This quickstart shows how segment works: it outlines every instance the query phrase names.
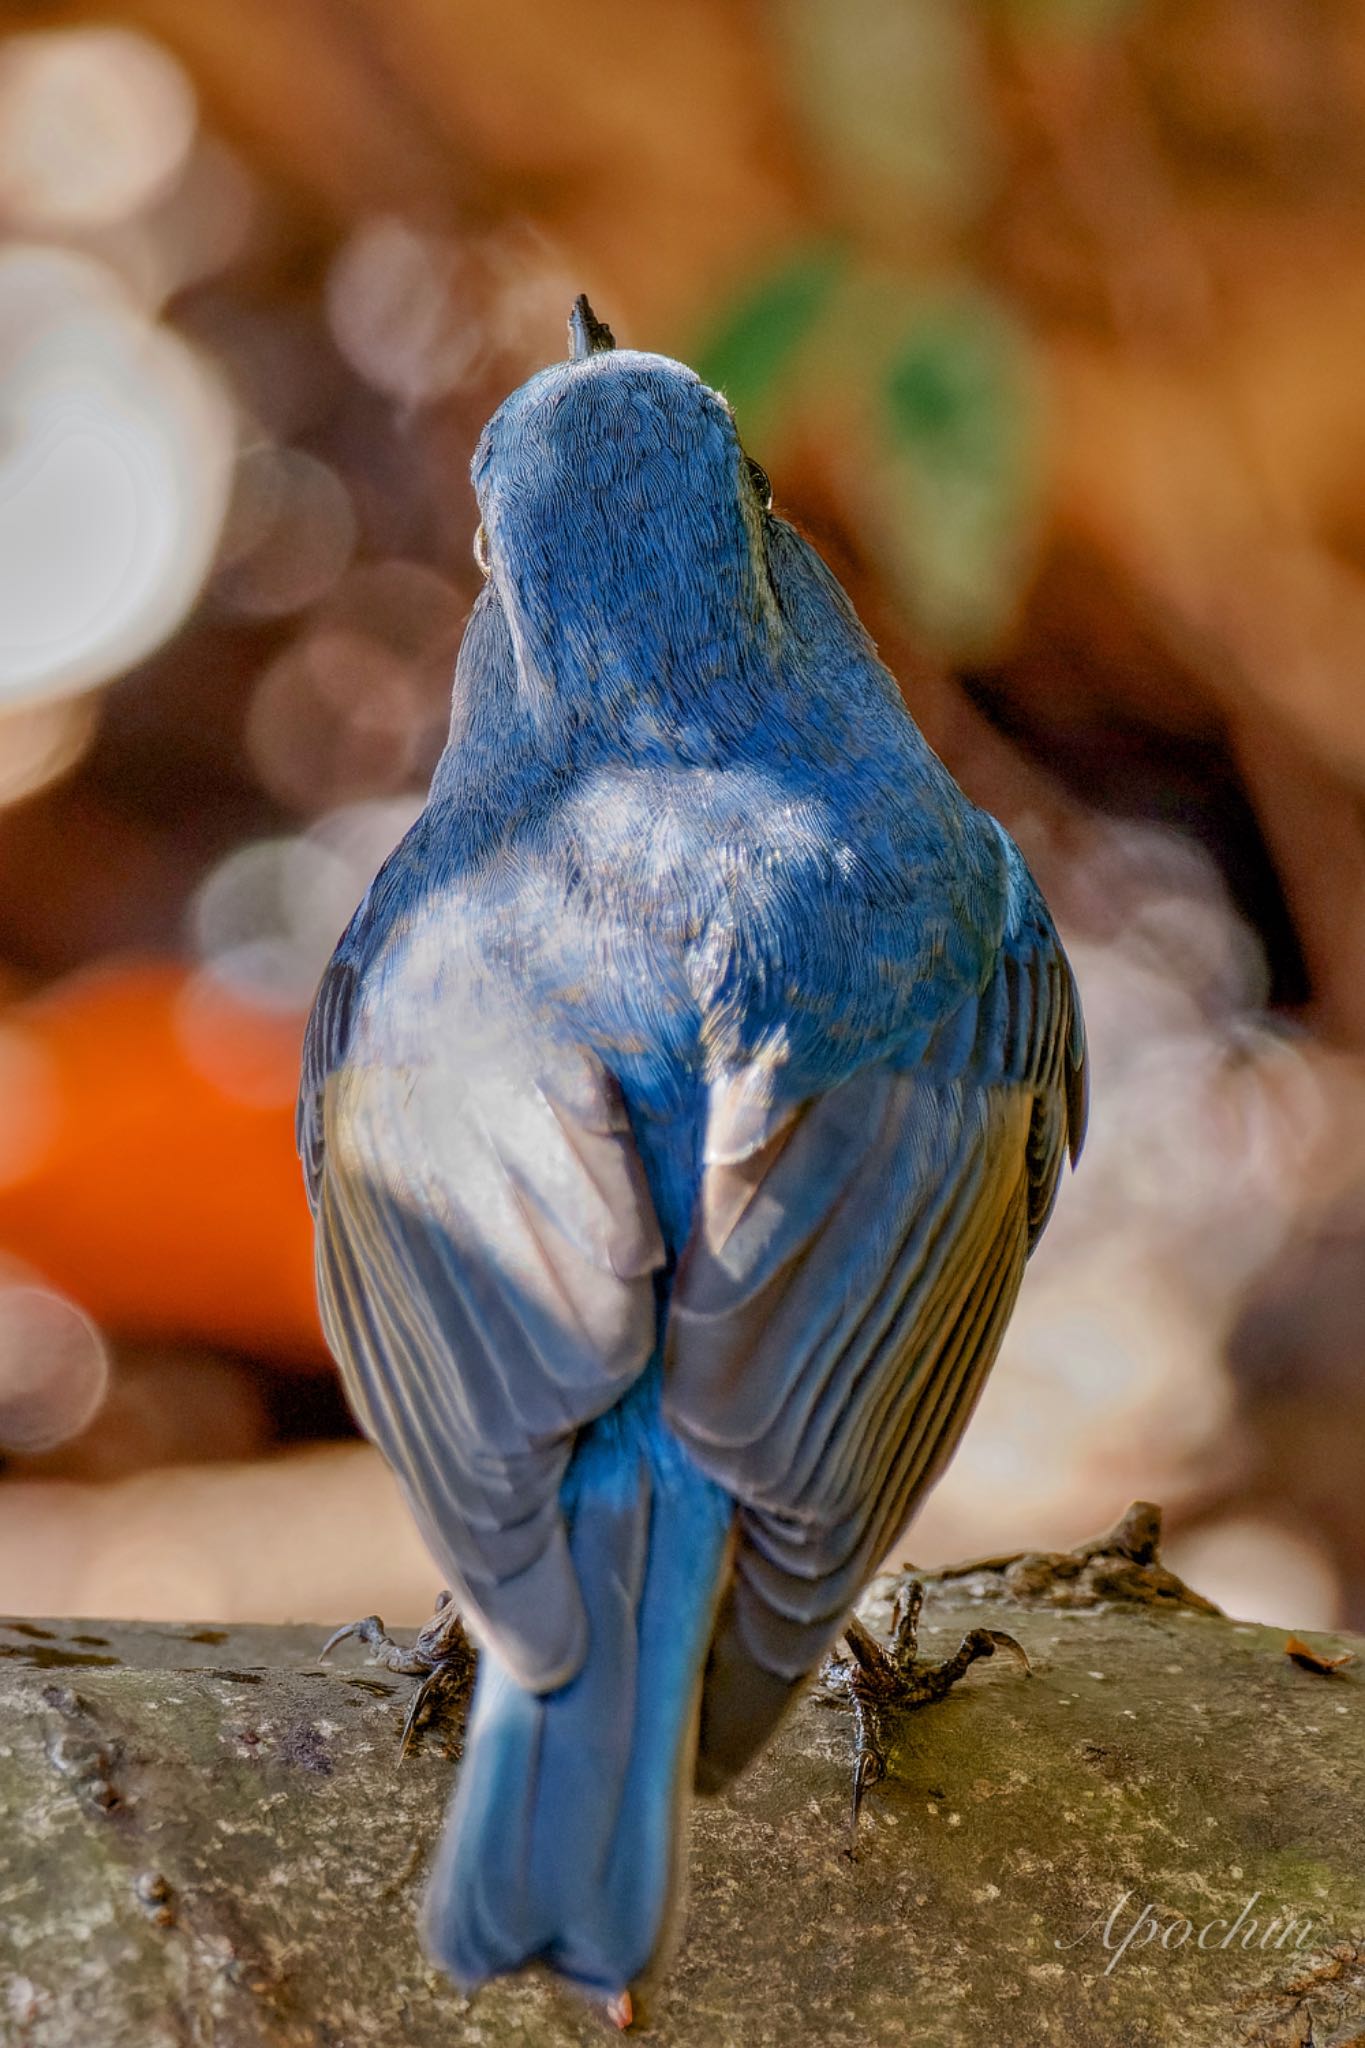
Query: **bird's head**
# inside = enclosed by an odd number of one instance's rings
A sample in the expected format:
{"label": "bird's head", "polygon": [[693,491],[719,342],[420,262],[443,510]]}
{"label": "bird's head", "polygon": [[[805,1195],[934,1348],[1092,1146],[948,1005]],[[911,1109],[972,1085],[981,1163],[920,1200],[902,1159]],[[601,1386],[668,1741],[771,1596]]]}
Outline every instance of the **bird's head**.
{"label": "bird's head", "polygon": [[532,377],[500,406],[480,438],[472,469],[482,519],[475,550],[493,597],[505,611],[520,665],[552,685],[571,667],[585,667],[605,683],[700,682],[734,661],[735,644],[764,636],[774,611],[763,559],[771,496],[766,475],[744,452],[728,405],[689,369],[668,357],[616,348],[610,331],[581,297],[570,315],[570,358]]}

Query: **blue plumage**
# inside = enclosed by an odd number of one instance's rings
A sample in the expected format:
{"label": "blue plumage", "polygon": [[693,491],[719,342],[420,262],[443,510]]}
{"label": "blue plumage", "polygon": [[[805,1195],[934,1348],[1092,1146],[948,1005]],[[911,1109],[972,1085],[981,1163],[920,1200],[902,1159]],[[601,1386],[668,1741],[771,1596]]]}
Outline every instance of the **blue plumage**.
{"label": "blue plumage", "polygon": [[460,649],[449,742],[422,817],[376,879],[324,976],[307,1042],[299,1137],[315,1212],[323,1316],[360,1421],[393,1465],[484,1649],[467,1754],[427,1907],[431,1953],[466,1984],[539,1958],[595,1993],[619,1992],[656,1961],[666,1930],[688,1781],[719,1787],[760,1745],[954,1448],[994,1357],[1023,1269],[1084,1126],[1083,1043],[1074,987],[1046,910],[1012,841],[961,794],[919,735],[840,589],[806,543],[770,510],[723,401],[678,363],[601,346],[531,380],[493,418],[474,458],[488,579]]}

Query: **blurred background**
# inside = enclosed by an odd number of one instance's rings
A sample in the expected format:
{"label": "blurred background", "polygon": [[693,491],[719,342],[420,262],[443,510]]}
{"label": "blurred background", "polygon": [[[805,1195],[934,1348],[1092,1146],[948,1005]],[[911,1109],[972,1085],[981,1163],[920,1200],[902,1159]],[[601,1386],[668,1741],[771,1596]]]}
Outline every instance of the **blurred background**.
{"label": "blurred background", "polygon": [[452,660],[477,583],[468,463],[480,425],[510,387],[562,350],[570,298],[585,288],[622,343],[680,354],[726,391],[778,498],[843,577],[933,744],[1021,842],[1058,915],[1084,991],[1093,1055],[1093,1126],[966,1444],[904,1549],[920,1562],[1080,1539],[1142,1494],[1166,1505],[1171,1563],[1242,1614],[1304,1626],[1365,1622],[1365,10],[1331,0],[590,0],[438,0],[139,0],[101,9],[13,0],[0,10],[0,1341],[0,1611],[203,1618],[424,1619],[437,1582],[377,1457],[355,1437],[319,1336],[292,1116],[302,1022],[319,970],[372,871],[415,814],[443,737]]}

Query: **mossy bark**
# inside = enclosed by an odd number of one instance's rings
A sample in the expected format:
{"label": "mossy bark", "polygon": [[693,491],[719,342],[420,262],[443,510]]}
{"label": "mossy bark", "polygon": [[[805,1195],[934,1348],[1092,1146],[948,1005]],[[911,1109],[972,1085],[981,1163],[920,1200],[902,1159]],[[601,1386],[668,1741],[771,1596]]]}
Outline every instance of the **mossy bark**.
{"label": "mossy bark", "polygon": [[[665,2044],[1059,2044],[1130,2048],[1365,2042],[1365,1690],[1355,1668],[1322,1675],[1289,1659],[1281,1632],[1237,1623],[1189,1604],[1129,1547],[1126,1557],[1006,1561],[928,1581],[920,1653],[941,1658],[982,1621],[1011,1633],[1029,1652],[1031,1677],[1004,1657],[976,1666],[946,1699],[899,1722],[890,1776],[867,1796],[852,1860],[848,1857],[852,1727],[847,1714],[807,1699],[731,1796],[695,1810],[686,1934],[647,2017]],[[17,2048],[448,2048],[451,2043],[603,2041],[604,2020],[541,1980],[493,1986],[470,2005],[425,1966],[416,1941],[416,1906],[451,1782],[450,1741],[434,1728],[400,1765],[396,1739],[412,1682],[372,1668],[319,1669],[322,1630],[13,1622],[0,1633],[0,2040]],[[893,1581],[879,1581],[863,1614],[884,1628]]]}

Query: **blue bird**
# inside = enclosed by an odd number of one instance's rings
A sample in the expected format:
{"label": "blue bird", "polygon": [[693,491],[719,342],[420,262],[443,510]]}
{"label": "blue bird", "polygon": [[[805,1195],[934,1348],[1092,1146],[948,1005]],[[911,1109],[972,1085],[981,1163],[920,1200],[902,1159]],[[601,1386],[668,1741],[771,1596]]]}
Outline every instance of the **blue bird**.
{"label": "blue bird", "polygon": [[722,1788],[762,1745],[955,1448],[983,1385],[1085,1114],[1083,1033],[1075,987],[1045,903],[1009,835],[965,798],[919,733],[843,591],[806,541],[778,515],[724,398],[675,360],[619,349],[582,299],[571,317],[571,358],[534,376],[496,411],[473,458],[484,585],[458,654],[449,738],[422,815],[373,882],[326,970],[308,1029],[299,1117],[324,1322],[360,1425],[388,1459],[482,1649],[464,1761],[425,1906],[428,1951],[465,1988],[535,1960],[606,2001],[657,1967],[670,1926],[689,1790]]}

